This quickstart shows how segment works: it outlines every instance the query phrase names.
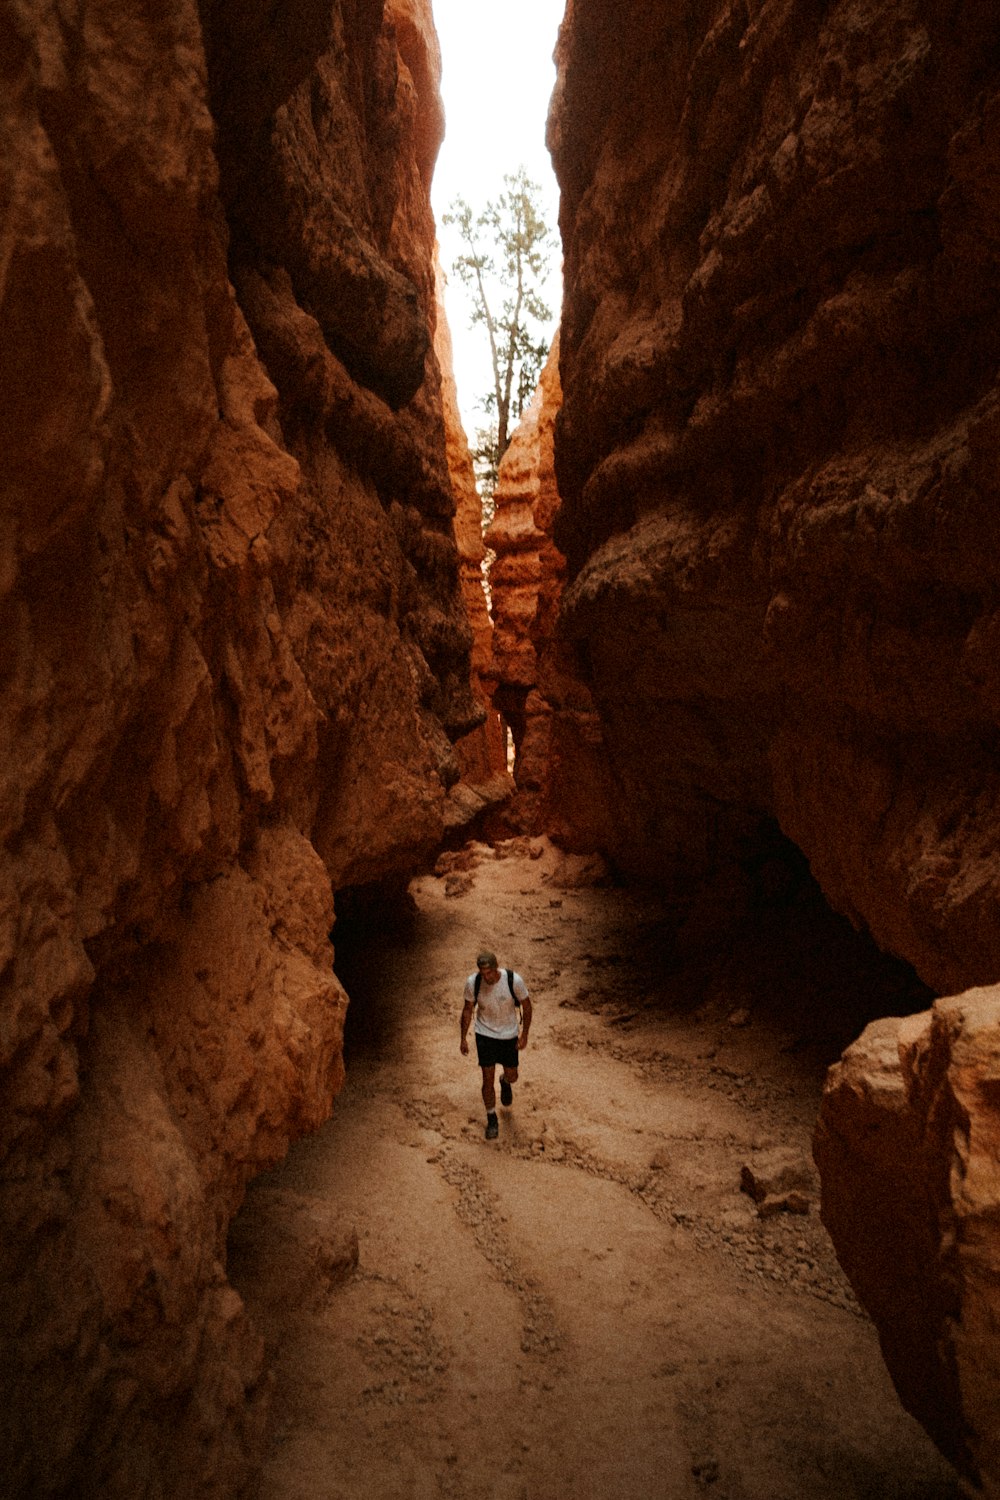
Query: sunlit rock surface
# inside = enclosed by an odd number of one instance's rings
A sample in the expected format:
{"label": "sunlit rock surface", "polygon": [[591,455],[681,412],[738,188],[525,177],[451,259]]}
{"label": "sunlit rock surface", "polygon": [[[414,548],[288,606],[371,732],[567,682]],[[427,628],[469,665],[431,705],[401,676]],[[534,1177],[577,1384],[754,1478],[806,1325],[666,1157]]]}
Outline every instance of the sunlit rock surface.
{"label": "sunlit rock surface", "polygon": [[439,845],[458,768],[451,744],[483,718],[473,697],[434,335],[433,235],[427,188],[441,129],[437,51],[426,3],[297,3],[282,10],[218,0],[138,9],[101,0],[80,9],[5,6],[0,33],[0,319],[2,687],[0,801],[5,853],[0,871],[3,1343],[0,1358],[3,1488],[12,1495],[237,1496],[249,1485],[266,1402],[260,1342],[225,1278],[226,1231],[247,1179],[327,1115],[340,1082],[344,995],[332,972],[333,890],[398,874]]}
{"label": "sunlit rock surface", "polygon": [[562,32],[549,135],[561,184],[566,293],[561,335],[562,410],[556,426],[556,469],[562,501],[554,536],[568,563],[563,622],[575,638],[600,717],[617,790],[611,854],[622,868],[659,878],[681,898],[699,885],[738,884],[755,862],[759,831],[774,823],[803,850],[830,903],[945,993],[1000,975],[1000,788],[996,755],[1000,653],[998,442],[1000,11],[985,0],[955,8],[935,0],[757,6],[573,0]]}
{"label": "sunlit rock surface", "polygon": [[930,1013],[872,1023],[828,1076],[814,1149],[822,1179],[822,1217],[855,1290],[877,1326],[885,1359],[902,1401],[967,1478],[987,1495],[1000,1495],[1000,1351],[996,1334],[1000,1303],[1000,991],[992,986],[936,1002]]}
{"label": "sunlit rock surface", "polygon": [[516,797],[505,817],[515,832],[548,832],[565,846],[588,849],[609,845],[614,835],[609,822],[608,766],[600,726],[587,689],[580,680],[571,649],[558,637],[557,618],[566,571],[564,558],[552,541],[553,524],[560,508],[553,463],[553,431],[561,400],[556,338],[533,399],[513,435],[500,467],[495,494],[496,511],[485,540],[497,555],[490,574],[494,616],[493,659],[497,705],[512,728],[516,749]]}

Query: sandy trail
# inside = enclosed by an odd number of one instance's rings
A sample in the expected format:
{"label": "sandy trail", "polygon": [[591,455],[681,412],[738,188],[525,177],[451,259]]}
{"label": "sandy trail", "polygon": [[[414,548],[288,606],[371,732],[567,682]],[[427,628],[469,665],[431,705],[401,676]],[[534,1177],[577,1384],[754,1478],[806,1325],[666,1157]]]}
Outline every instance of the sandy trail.
{"label": "sandy trail", "polygon": [[[544,841],[516,841],[494,853],[478,847],[471,871],[416,881],[414,922],[344,960],[353,971],[347,1083],[328,1125],[254,1187],[232,1233],[230,1272],[265,1332],[276,1376],[274,1419],[262,1500],[502,1500],[641,1500],[711,1495],[718,1500],[952,1500],[960,1493],[949,1468],[897,1403],[869,1324],[856,1309],[815,1211],[761,1218],[740,1185],[741,1166],[767,1147],[795,1147],[807,1158],[823,1069],[745,990],[749,1025],[731,1026],[731,997],[678,1006],[656,964],[657,909],[641,892],[556,886],[557,855]],[[512,1109],[502,1110],[499,1141],[484,1142],[478,1068],[457,1049],[462,983],[484,941],[527,977],[536,1015]]]}

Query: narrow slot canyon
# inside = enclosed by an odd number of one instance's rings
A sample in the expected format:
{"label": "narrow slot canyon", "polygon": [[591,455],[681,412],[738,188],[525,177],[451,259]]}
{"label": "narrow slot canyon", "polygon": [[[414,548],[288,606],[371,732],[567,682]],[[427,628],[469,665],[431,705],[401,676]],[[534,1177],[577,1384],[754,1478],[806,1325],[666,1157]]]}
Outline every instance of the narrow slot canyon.
{"label": "narrow slot canyon", "polygon": [[[229,1274],[271,1349],[277,1387],[261,1500],[466,1496],[748,1496],[954,1500],[960,1493],[954,1473],[899,1403],[882,1363],[874,1331],[855,1301],[820,1220],[810,1142],[826,1067],[871,1016],[923,1001],[920,983],[833,916],[807,877],[766,903],[726,950],[677,944],[675,916],[652,890],[614,884],[586,856],[563,856],[548,840],[521,837],[451,853],[412,885],[410,906],[370,905],[338,943],[338,969],[353,998],[345,1042],[346,1082],[331,1120],[252,1186],[230,1232]],[[534,1021],[497,1142],[484,1144],[478,1068],[458,1050],[462,979],[486,932],[523,970],[534,996]]]}
{"label": "narrow slot canyon", "polygon": [[[997,735],[1000,718],[1000,17],[992,0],[566,0],[545,137],[557,178],[564,301],[537,388],[499,462],[488,527],[459,401],[431,185],[446,125],[432,0],[178,0],[137,10],[106,0],[50,9],[0,0],[0,734],[0,1070],[0,1490],[12,1500],[606,1500],[952,1500],[1000,1496],[1000,822]],[[489,948],[532,992],[531,1034],[495,1139],[488,1135],[477,1059],[458,1050],[464,982]],[[483,90],[510,89],[483,55]]]}

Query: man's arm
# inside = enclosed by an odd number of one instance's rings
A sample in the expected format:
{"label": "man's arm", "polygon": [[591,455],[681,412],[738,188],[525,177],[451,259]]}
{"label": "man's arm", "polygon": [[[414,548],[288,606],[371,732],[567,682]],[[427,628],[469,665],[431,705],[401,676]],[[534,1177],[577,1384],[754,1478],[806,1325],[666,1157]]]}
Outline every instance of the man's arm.
{"label": "man's arm", "polygon": [[467,1036],[473,1017],[474,1005],[472,1000],[466,999],[462,1011],[460,1027],[460,1050],[463,1055],[468,1054],[469,1048]]}
{"label": "man's arm", "polygon": [[520,1005],[521,1015],[521,1027],[518,1042],[518,1049],[522,1050],[526,1047],[532,1016],[532,1005],[530,997],[526,995],[522,1000]]}

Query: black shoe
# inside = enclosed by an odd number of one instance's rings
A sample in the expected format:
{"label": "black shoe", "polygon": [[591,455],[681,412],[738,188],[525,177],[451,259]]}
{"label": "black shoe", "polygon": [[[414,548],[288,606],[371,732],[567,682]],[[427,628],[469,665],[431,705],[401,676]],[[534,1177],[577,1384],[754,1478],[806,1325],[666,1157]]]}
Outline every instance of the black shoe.
{"label": "black shoe", "polygon": [[485,1131],[485,1139],[496,1139],[499,1133],[498,1122],[497,1118],[495,1114],[489,1114]]}
{"label": "black shoe", "polygon": [[509,1107],[512,1103],[512,1088],[510,1082],[505,1078],[501,1078],[500,1085],[500,1098],[502,1105]]}

